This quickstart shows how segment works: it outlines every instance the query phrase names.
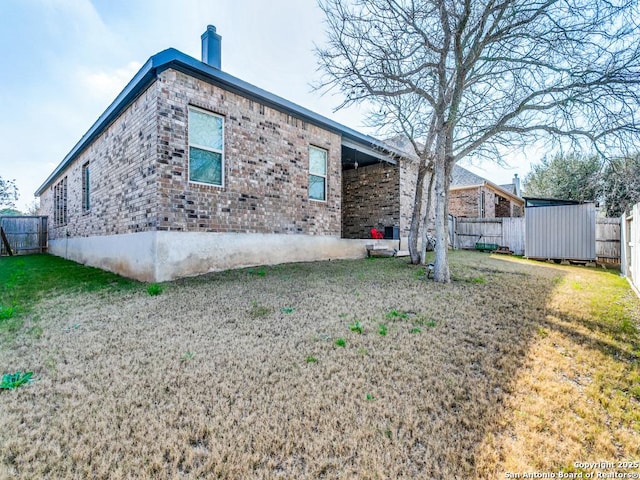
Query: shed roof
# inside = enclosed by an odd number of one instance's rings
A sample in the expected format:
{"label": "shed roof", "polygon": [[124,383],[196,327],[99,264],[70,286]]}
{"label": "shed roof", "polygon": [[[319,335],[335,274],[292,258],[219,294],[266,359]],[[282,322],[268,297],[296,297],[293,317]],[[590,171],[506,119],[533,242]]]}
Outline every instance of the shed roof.
{"label": "shed roof", "polygon": [[525,205],[527,208],[534,207],[557,206],[577,205],[584,204],[592,204],[596,202],[592,201],[584,201],[568,199],[563,199],[544,197],[530,197],[526,196],[528,197],[523,197],[525,201]]}
{"label": "shed roof", "polygon": [[94,140],[151,84],[155,81],[158,74],[168,69],[174,69],[243,96],[253,99],[278,110],[294,115],[307,122],[341,135],[344,143],[350,147],[384,161],[395,162],[394,158],[404,156],[397,149],[373,137],[366,135],[244,81],[200,61],[173,48],[169,48],[150,57],[123,90],[83,136],[34,194],[38,196],[51,185],[60,173],[81,154],[84,149]]}

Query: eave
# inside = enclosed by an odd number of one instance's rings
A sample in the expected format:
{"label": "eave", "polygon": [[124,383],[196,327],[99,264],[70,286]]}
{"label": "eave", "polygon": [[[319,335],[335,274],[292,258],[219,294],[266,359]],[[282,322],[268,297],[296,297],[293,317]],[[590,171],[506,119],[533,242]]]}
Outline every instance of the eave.
{"label": "eave", "polygon": [[344,144],[383,161],[395,163],[397,159],[403,156],[402,152],[372,137],[359,132],[278,96],[266,91],[195,59],[175,49],[171,48],[150,57],[122,91],[71,150],[34,194],[39,197],[75,159],[127,108],[156,80],[157,75],[168,69],[174,69],[247,98],[255,100],[265,105],[291,115],[341,136]]}

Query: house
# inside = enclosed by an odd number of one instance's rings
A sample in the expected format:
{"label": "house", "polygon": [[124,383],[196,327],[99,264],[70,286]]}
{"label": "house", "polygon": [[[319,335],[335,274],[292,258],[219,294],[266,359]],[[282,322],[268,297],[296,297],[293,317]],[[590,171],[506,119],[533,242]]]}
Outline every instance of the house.
{"label": "house", "polygon": [[218,270],[263,264],[365,256],[371,228],[391,227],[386,244],[395,249],[408,230],[407,211],[411,208],[400,200],[411,197],[400,186],[401,151],[221,71],[221,38],[211,25],[202,36],[202,62],[171,48],[152,56],[37,190],[43,214],[49,216],[49,251],[54,254],[144,281],[161,281]]}
{"label": "house", "polygon": [[520,217],[524,215],[524,200],[520,195],[520,183],[517,173],[514,177],[513,183],[508,185],[498,185],[483,178],[456,164],[453,169],[449,197],[449,213],[458,217],[487,218],[514,217]]}
{"label": "house", "polygon": [[[385,144],[390,146],[402,154],[402,161],[397,165],[381,164],[357,170],[349,169],[349,162],[343,174],[345,191],[357,190],[346,198],[354,201],[352,205],[344,204],[343,235],[355,235],[349,238],[360,238],[362,225],[386,225],[394,223],[399,224],[401,243],[407,238],[413,210],[418,161],[411,145],[405,137],[397,136],[385,140]],[[524,215],[524,200],[521,196],[520,181],[517,174],[513,177],[513,183],[508,185],[498,185],[456,164],[452,173],[449,192],[449,213],[458,217],[483,218],[510,217],[519,217]],[[432,202],[429,219],[432,231],[435,215],[435,207]]]}

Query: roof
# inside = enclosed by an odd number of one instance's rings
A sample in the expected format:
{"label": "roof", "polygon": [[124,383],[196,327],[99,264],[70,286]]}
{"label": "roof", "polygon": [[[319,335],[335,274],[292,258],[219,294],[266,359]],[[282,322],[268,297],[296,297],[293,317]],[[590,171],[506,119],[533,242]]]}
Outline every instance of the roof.
{"label": "roof", "polygon": [[312,124],[341,135],[343,144],[383,160],[394,163],[394,158],[403,156],[401,152],[383,142],[341,124],[278,96],[257,87],[172,48],[170,48],[151,56],[111,104],[83,136],[34,194],[38,197],[82,152],[87,147],[141,94],[156,80],[158,74],[168,69],[174,69],[248,98],[256,100],[266,105],[293,115]]}
{"label": "roof", "polygon": [[458,165],[454,165],[451,180],[450,187],[458,187],[473,186],[484,185],[487,181],[486,179]]}
{"label": "roof", "polygon": [[[456,164],[455,163],[451,176],[450,189],[463,189],[483,186],[487,186],[495,190],[504,196],[510,197],[520,203],[524,204],[524,200],[516,193],[515,184],[502,186],[494,183]],[[407,137],[402,135],[399,135],[386,139],[385,143],[408,158],[417,158],[413,146]]]}
{"label": "roof", "polygon": [[504,184],[498,185],[502,188],[512,193],[517,194],[516,189],[516,185],[513,183],[509,183],[511,184]]}
{"label": "roof", "polygon": [[504,196],[508,197],[524,204],[524,200],[513,192],[513,189],[505,188],[506,186],[498,185],[462,167],[458,165],[454,165],[451,178],[450,189],[462,189],[475,187],[486,186],[491,188]]}
{"label": "roof", "polygon": [[523,197],[525,201],[525,206],[528,208],[534,207],[553,206],[582,205],[580,204],[592,204],[596,202],[592,201],[585,201],[566,199],[562,199],[543,197]]}

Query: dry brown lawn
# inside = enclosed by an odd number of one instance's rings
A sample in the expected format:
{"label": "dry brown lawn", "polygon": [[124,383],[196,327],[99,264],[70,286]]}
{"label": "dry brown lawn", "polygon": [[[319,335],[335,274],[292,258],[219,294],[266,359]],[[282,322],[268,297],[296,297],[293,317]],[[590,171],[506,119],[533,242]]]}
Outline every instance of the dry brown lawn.
{"label": "dry brown lawn", "polygon": [[[508,472],[580,472],[573,462],[640,460],[640,350],[637,329],[639,301],[616,273],[581,267],[566,267],[470,252],[452,252],[452,268],[456,281],[446,286],[424,280],[418,268],[406,265],[406,259],[384,259],[287,265],[221,273],[164,284],[163,294],[151,297],[144,289],[51,294],[38,303],[18,334],[2,343],[0,363],[4,372],[32,370],[37,380],[16,390],[0,391],[0,478],[34,479],[219,478],[503,479]],[[38,335],[29,334],[30,324],[37,320]],[[349,329],[358,322],[364,328],[362,335]]]}

